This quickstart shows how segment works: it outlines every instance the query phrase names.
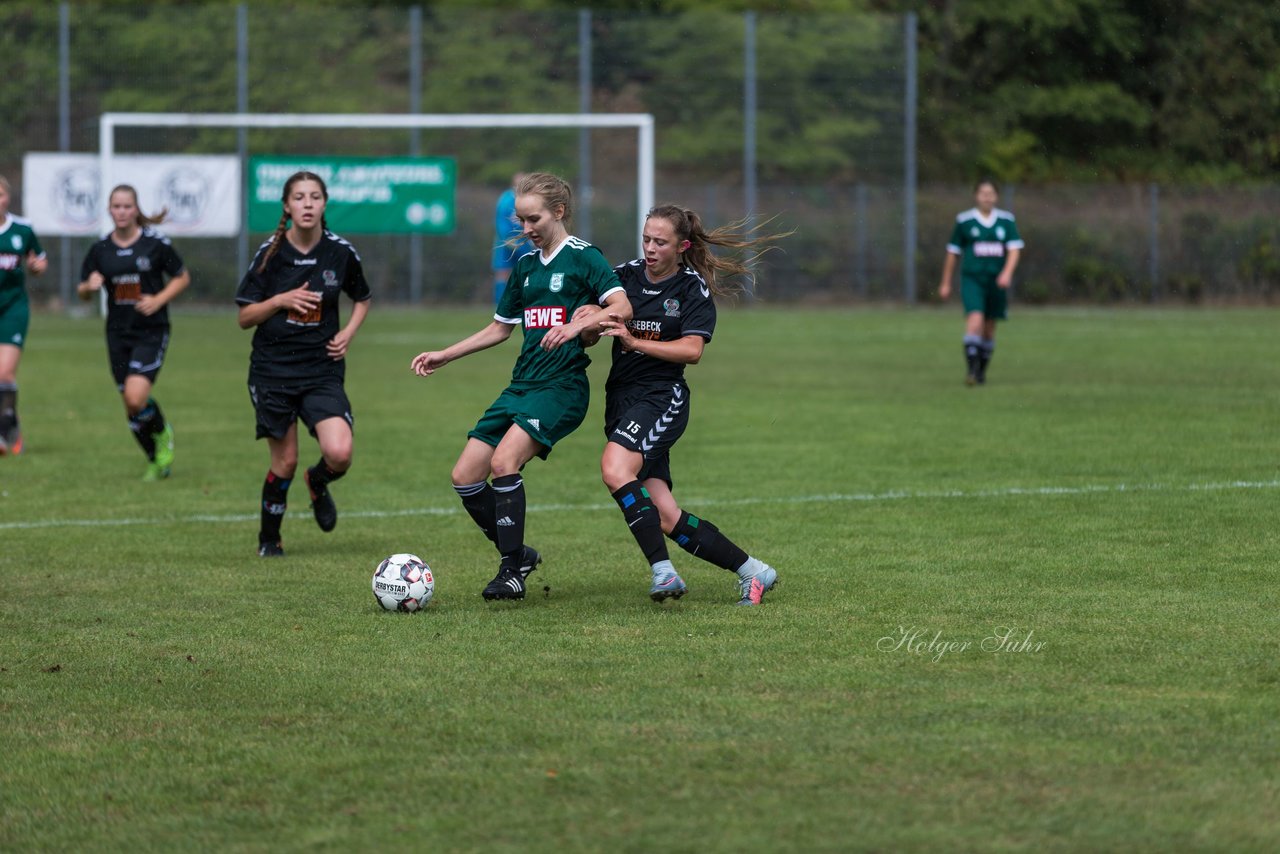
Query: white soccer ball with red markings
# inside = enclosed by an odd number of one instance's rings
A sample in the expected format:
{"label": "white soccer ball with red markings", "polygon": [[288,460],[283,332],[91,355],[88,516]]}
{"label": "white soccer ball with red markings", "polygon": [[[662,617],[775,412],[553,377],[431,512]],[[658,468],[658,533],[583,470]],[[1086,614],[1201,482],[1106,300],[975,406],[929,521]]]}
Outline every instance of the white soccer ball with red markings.
{"label": "white soccer ball with red markings", "polygon": [[413,612],[425,608],[434,594],[434,578],[430,567],[418,556],[401,552],[384,559],[377,567],[372,578],[372,588],[374,596],[382,608],[389,611]]}

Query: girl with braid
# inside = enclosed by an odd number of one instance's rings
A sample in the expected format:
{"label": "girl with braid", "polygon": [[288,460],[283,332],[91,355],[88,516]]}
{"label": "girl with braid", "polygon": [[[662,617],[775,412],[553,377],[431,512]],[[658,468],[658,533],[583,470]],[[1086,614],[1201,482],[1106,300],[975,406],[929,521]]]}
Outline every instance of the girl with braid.
{"label": "girl with braid", "polygon": [[167,209],[152,217],[139,210],[136,191],[130,185],[118,185],[109,195],[109,212],[115,226],[112,232],[91,246],[83,262],[78,294],[85,301],[98,292],[104,295],[106,307],[106,339],[111,371],[124,404],[131,429],[149,462],[142,479],[156,482],[170,476],[174,455],[174,431],[151,393],[164,360],[170,335],[168,304],[189,285],[190,275],[167,237],[153,227],[165,221]]}
{"label": "girl with braid", "polygon": [[[729,226],[707,232],[696,212],[673,204],[650,209],[642,231],[644,257],[615,268],[634,310],[631,320],[613,316],[582,334],[588,347],[603,337],[613,338],[612,366],[606,384],[605,431],[607,442],[601,460],[602,477],[653,572],[649,596],[655,601],[681,597],[688,590],[669,557],[664,535],[693,555],[736,574],[740,605],[756,606],[777,581],[776,570],[741,549],[710,522],[681,509],[672,493],[670,451],[689,423],[690,391],[684,376],[685,366],[698,364],[717,324],[714,296],[726,296],[736,290],[725,281],[732,276],[751,276],[750,263],[782,235],[758,236]],[[754,252],[749,259],[714,254],[713,247]]]}
{"label": "girl with braid", "polygon": [[[274,234],[259,249],[236,294],[241,329],[255,328],[247,387],[256,412],[256,438],[267,438],[271,462],[263,487],[258,556],[283,557],[280,528],[298,461],[297,422],[300,418],[320,446],[321,458],[304,472],[314,516],[322,532],[335,529],[338,510],[327,487],[346,473],[352,462],[354,420],[344,386],[345,356],[369,309],[370,292],[358,253],[351,244],[328,230],[324,216],[328,196],[325,182],[315,173],[303,171],[289,176],[282,194],[283,212]],[[339,295],[344,292],[355,302],[345,327],[339,324]]]}

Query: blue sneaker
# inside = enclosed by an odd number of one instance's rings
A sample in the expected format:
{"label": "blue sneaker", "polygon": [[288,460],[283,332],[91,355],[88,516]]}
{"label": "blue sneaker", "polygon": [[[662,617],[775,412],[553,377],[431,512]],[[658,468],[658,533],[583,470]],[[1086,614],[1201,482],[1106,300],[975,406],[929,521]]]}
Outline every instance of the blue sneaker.
{"label": "blue sneaker", "polygon": [[771,567],[756,560],[757,565],[753,574],[739,580],[739,589],[741,597],[736,605],[743,606],[753,606],[761,603],[765,593],[772,589],[777,581],[777,572]]}
{"label": "blue sneaker", "polygon": [[651,599],[656,602],[662,602],[670,597],[678,599],[687,592],[687,586],[674,570],[666,570],[654,575],[653,582],[649,594]]}

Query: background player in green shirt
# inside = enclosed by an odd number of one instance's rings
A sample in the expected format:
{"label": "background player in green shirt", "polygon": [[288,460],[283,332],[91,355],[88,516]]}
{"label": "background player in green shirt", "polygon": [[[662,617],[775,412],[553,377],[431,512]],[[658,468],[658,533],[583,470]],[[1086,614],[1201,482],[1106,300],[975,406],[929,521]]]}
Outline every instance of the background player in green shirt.
{"label": "background player in green shirt", "polygon": [[[481,593],[485,599],[524,599],[526,577],[541,561],[540,555],[524,543],[525,495],[520,471],[535,456],[546,458],[554,444],[579,426],[586,415],[590,390],[585,368],[590,362],[579,339],[580,332],[615,314],[624,322],[632,317],[632,309],[615,272],[597,248],[567,233],[572,200],[570,187],[563,179],[543,172],[524,176],[516,188],[516,212],[523,234],[536,249],[517,259],[493,319],[485,328],[445,349],[421,353],[412,360],[411,369],[424,378],[454,360],[507,341],[516,325],[523,325],[524,341],[508,386],[468,434],[468,440],[452,472],[452,483],[469,514],[502,555],[498,572]],[[575,320],[571,318],[580,307],[592,304],[603,307]]]}
{"label": "background player in green shirt", "polygon": [[949,297],[957,259],[961,257],[962,300],[966,314],[966,327],[963,341],[967,368],[966,385],[984,384],[987,367],[993,355],[996,321],[1007,318],[1008,291],[1024,245],[1012,214],[996,208],[998,189],[993,180],[984,179],[975,186],[976,207],[958,214],[947,249],[947,254],[938,293],[943,300]]}
{"label": "background player in green shirt", "polygon": [[11,189],[8,181],[0,175],[0,455],[21,453],[23,443],[17,413],[17,390],[16,375],[29,324],[29,303],[25,288],[24,268],[34,275],[41,275],[47,267],[47,258],[28,220],[9,214]]}

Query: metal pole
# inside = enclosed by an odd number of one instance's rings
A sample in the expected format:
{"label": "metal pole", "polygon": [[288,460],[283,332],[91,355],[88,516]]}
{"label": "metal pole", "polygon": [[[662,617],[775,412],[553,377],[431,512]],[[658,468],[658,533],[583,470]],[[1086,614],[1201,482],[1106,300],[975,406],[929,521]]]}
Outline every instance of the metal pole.
{"label": "metal pole", "polygon": [[1150,281],[1150,301],[1157,302],[1159,294],[1159,185],[1153,181],[1148,187],[1149,205],[1149,266],[1148,273]]}
{"label": "metal pole", "polygon": [[[70,7],[66,1],[59,4],[59,95],[58,100],[59,122],[59,151],[70,152]],[[72,286],[71,239],[65,235],[60,238],[59,251],[59,295],[65,309],[72,305]]]}
{"label": "metal pole", "polygon": [[905,61],[905,83],[904,106],[905,121],[904,138],[904,229],[903,233],[904,299],[908,304],[915,303],[917,296],[916,280],[917,230],[917,148],[917,31],[918,21],[916,13],[910,12],[905,16],[904,39]]}
{"label": "metal pole", "polygon": [[[237,250],[238,268],[240,272],[246,271],[250,265],[248,215],[249,206],[248,153],[248,129],[240,126],[237,130],[237,146],[241,175],[240,231]],[[248,49],[249,29],[247,4],[242,2],[236,8],[237,54],[237,112],[248,113]]]}
{"label": "metal pole", "polygon": [[[579,216],[576,228],[579,235],[587,241],[591,241],[591,211],[593,195],[591,145],[591,130],[583,126],[579,131]],[[589,9],[582,9],[578,11],[579,75],[579,111],[584,114],[591,112],[592,60],[592,36],[591,32],[592,14]]]}
{"label": "metal pole", "polygon": [[859,296],[863,299],[867,298],[869,293],[868,258],[869,241],[868,230],[868,189],[865,183],[859,182],[855,188],[854,200],[855,206],[855,279],[857,283]]}
{"label": "metal pole", "polygon": [[757,116],[756,29],[756,16],[754,12],[749,11],[744,13],[744,157],[743,164],[745,217],[750,218],[755,217],[757,204],[757,167],[756,150]]}
{"label": "metal pole", "polygon": [[[409,53],[409,110],[411,114],[420,114],[422,106],[422,7],[415,5],[409,9],[410,48]],[[415,304],[421,301],[423,294],[424,247],[422,234],[412,233],[409,240],[409,299]],[[419,128],[413,128],[410,133],[410,156],[417,157],[421,154],[421,133]]]}
{"label": "metal pole", "polygon": [[643,240],[640,234],[647,212],[654,206],[654,187],[655,183],[654,166],[655,151],[654,132],[654,121],[652,115],[643,115],[638,134],[638,217],[637,240],[641,255],[643,255]]}

